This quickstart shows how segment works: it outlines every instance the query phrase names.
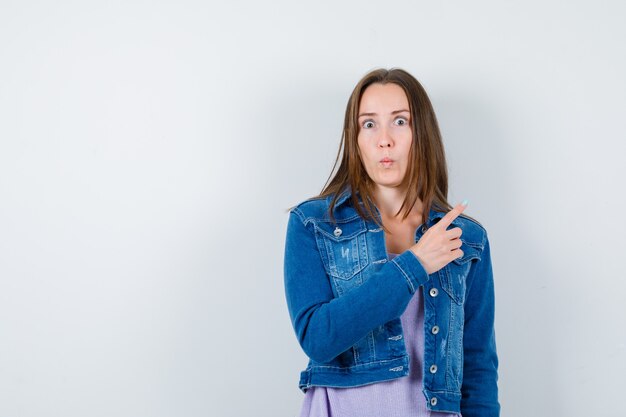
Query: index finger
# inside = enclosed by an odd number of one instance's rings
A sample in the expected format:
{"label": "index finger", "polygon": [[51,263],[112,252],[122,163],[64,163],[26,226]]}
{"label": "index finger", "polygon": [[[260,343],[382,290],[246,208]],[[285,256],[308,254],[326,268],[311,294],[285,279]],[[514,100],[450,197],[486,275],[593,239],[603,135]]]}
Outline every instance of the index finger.
{"label": "index finger", "polygon": [[466,199],[451,210],[443,217],[440,220],[437,224],[444,228],[445,231],[455,218],[457,218],[463,211],[467,206],[469,200]]}

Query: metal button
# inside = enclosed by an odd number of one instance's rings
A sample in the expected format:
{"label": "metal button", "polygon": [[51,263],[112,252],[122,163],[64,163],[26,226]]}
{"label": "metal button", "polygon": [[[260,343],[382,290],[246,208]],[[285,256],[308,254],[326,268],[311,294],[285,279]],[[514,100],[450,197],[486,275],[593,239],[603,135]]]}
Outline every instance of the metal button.
{"label": "metal button", "polygon": [[342,234],[342,230],[339,228],[337,226],[333,233],[336,237],[338,237]]}
{"label": "metal button", "polygon": [[437,399],[436,397],[432,397],[430,401],[430,403],[433,407],[434,406],[437,404]]}
{"label": "metal button", "polygon": [[429,293],[430,293],[431,298],[432,297],[436,297],[438,294],[438,289],[436,288],[431,288]]}
{"label": "metal button", "polygon": [[433,326],[431,330],[432,334],[437,334],[439,332],[439,328],[436,324],[435,326]]}
{"label": "metal button", "polygon": [[430,366],[430,372],[434,374],[435,373],[437,372],[437,365],[434,364]]}

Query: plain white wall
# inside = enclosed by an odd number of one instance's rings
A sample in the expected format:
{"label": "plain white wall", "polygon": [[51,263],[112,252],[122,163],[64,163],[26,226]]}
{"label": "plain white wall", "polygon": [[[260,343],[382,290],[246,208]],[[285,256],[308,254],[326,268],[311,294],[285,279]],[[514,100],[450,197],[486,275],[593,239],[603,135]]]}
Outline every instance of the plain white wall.
{"label": "plain white wall", "polygon": [[429,92],[442,128],[450,171],[450,201],[471,200],[466,212],[482,221],[490,235],[495,277],[501,402],[505,416],[622,416],[626,366],[624,235],[625,121],[626,98],[623,1],[544,1],[505,2],[491,1],[314,2],[232,2],[228,4],[197,1],[39,2],[0,2],[0,417],[63,416],[296,416],[303,398],[296,384],[307,362],[289,322],[282,277],[286,208],[320,191],[330,171],[339,143],[345,105],[355,82],[371,68],[398,66],[414,74]]}

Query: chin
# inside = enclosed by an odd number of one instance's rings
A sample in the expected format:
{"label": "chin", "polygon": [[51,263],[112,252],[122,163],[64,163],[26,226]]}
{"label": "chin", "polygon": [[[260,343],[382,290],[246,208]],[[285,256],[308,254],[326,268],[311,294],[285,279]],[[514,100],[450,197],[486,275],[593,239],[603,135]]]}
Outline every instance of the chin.
{"label": "chin", "polygon": [[397,187],[401,185],[402,181],[400,180],[394,180],[384,179],[386,180],[374,181],[378,186],[391,187]]}

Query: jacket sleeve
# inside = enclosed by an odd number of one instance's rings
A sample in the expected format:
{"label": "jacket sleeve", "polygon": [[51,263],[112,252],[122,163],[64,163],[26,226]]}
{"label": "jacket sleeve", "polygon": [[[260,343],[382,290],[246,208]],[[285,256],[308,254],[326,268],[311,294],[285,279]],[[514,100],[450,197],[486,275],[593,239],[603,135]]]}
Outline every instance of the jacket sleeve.
{"label": "jacket sleeve", "polygon": [[461,414],[465,417],[495,417],[500,415],[500,405],[498,401],[498,360],[496,346],[494,322],[495,306],[494,283],[489,242],[485,231],[485,242],[481,257],[472,268],[467,277],[463,347],[464,351]]}
{"label": "jacket sleeve", "polygon": [[401,315],[416,289],[428,279],[428,275],[416,256],[408,250],[386,263],[375,273],[370,274],[365,282],[349,291],[340,297],[335,298],[316,243],[314,227],[311,222],[305,223],[305,218],[297,208],[293,208],[289,214],[285,247],[284,270],[284,284],[286,299],[291,321],[300,345],[308,357],[317,362],[327,362],[348,349],[375,328]]}

